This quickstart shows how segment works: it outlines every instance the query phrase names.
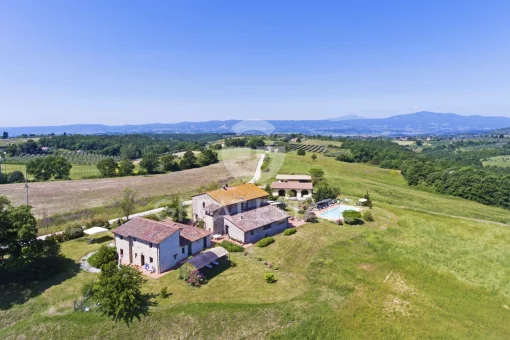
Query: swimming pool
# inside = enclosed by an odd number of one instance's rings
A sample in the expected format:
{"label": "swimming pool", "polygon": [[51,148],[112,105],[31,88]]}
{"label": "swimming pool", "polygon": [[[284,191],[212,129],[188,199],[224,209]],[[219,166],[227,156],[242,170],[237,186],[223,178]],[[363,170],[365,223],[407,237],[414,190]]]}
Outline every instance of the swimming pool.
{"label": "swimming pool", "polygon": [[342,217],[342,213],[347,210],[352,210],[359,211],[359,209],[355,207],[351,206],[344,205],[340,205],[340,206],[334,208],[330,210],[320,214],[320,217],[331,220],[337,220],[341,218]]}

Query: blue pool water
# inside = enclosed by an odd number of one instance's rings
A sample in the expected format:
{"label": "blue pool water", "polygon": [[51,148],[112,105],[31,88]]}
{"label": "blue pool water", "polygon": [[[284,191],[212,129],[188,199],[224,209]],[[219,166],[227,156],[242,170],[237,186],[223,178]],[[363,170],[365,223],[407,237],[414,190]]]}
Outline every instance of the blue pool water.
{"label": "blue pool water", "polygon": [[320,213],[320,217],[327,219],[333,220],[337,220],[341,218],[342,216],[343,211],[350,210],[357,210],[356,207],[349,206],[343,205],[341,205],[337,207],[321,214]]}

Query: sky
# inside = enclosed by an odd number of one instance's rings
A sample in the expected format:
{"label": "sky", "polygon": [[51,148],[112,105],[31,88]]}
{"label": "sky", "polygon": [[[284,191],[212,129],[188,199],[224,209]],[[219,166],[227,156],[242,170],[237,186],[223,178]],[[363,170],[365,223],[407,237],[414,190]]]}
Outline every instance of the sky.
{"label": "sky", "polygon": [[82,124],[108,124],[113,125],[233,119],[323,119],[347,115],[357,115],[374,118],[421,111],[510,116],[510,1],[429,0],[383,1],[183,1],[46,1],[4,0],[0,2],[0,127]]}

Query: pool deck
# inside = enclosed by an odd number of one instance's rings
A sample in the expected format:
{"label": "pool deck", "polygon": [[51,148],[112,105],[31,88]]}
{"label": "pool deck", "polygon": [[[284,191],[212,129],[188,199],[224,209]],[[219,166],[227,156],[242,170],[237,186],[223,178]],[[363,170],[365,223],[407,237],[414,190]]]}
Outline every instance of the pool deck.
{"label": "pool deck", "polygon": [[[341,206],[344,206],[352,208],[357,211],[361,212],[362,208],[357,206],[354,206],[342,203],[336,203],[326,208],[315,211],[314,212],[319,216],[317,217],[323,218],[329,220],[336,220],[327,218],[321,216],[322,214],[334,209],[335,209]],[[342,219],[342,217],[338,217],[341,219]]]}

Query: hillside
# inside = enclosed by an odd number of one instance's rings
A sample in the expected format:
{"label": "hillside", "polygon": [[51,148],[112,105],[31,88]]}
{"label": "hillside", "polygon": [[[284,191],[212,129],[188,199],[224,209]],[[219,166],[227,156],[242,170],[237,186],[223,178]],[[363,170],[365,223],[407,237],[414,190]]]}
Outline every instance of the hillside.
{"label": "hillside", "polygon": [[446,134],[489,131],[505,126],[510,126],[510,117],[466,116],[450,113],[418,112],[409,114],[392,116],[388,118],[372,119],[362,119],[356,116],[349,116],[324,120],[267,120],[275,128],[266,131],[268,127],[263,125],[260,120],[242,121],[242,126],[238,125],[241,121],[237,120],[194,122],[184,122],[169,124],[151,124],[114,126],[90,124],[55,126],[25,127],[0,127],[0,130],[8,131],[13,136],[24,134],[61,134],[65,132],[69,134],[112,134],[135,133],[166,133],[170,132],[183,133],[224,133],[231,132],[264,131],[264,133],[288,133],[293,132],[313,134],[324,134],[357,135],[363,134],[376,135],[407,135],[430,134]]}
{"label": "hillside", "polygon": [[[67,274],[34,285],[26,303],[22,292],[2,289],[0,312],[0,337],[10,339],[38,334],[37,338],[143,338],[149,334],[154,338],[167,338],[169,333],[178,338],[266,338],[289,339],[314,338],[379,338],[390,335],[395,338],[452,338],[495,339],[508,338],[510,334],[508,319],[510,292],[508,265],[510,261],[510,229],[500,223],[510,223],[509,211],[455,198],[422,191],[408,186],[397,171],[385,170],[371,165],[339,162],[321,155],[315,160],[288,153],[280,173],[306,173],[313,167],[323,168],[328,182],[341,188],[343,197],[356,199],[369,190],[375,206],[372,212],[376,221],[360,226],[337,225],[330,222],[304,225],[292,236],[277,235],[275,243],[265,248],[250,247],[247,257],[237,253],[230,254],[237,266],[221,272],[200,289],[192,289],[179,279],[177,271],[158,279],[149,279],[143,290],[157,294],[165,286],[172,294],[168,299],[156,298],[158,305],[152,308],[150,315],[128,327],[121,323],[115,323],[95,312],[84,313],[72,311],[73,301],[79,297],[82,283],[94,279],[95,274],[76,271],[71,265]],[[63,243],[63,254],[78,263],[84,255],[111,241],[111,234],[97,235],[97,243],[90,244],[76,240]],[[278,265],[277,284],[269,285],[263,281],[263,274],[270,271],[257,258]]]}

